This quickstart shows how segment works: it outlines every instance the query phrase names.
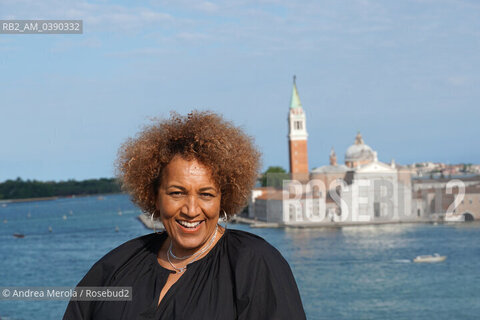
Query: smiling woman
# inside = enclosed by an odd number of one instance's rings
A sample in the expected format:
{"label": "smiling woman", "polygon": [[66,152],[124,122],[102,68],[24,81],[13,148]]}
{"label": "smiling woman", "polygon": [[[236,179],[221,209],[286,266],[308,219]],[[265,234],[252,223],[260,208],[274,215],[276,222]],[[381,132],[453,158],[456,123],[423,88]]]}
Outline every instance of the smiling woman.
{"label": "smiling woman", "polygon": [[160,219],[165,227],[165,232],[150,234],[130,241],[113,250],[96,263],[79,283],[78,287],[107,287],[120,286],[132,288],[132,301],[70,301],[63,319],[304,319],[305,315],[296,284],[289,266],[279,252],[264,240],[250,233],[225,229],[218,225],[220,215],[230,217],[242,209],[257,177],[259,166],[259,155],[250,138],[234,125],[211,112],[194,112],[185,117],[173,114],[172,118],[146,128],[134,139],[128,140],[120,149],[117,163],[118,173],[124,189],[130,193],[133,201],[153,218]]}

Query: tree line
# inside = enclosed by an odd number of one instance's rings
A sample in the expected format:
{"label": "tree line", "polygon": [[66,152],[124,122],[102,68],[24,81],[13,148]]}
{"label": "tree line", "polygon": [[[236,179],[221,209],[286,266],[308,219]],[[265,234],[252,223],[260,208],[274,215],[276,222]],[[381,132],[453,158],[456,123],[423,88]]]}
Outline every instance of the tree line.
{"label": "tree line", "polygon": [[[89,179],[81,181],[71,180],[57,182],[53,181],[24,180],[18,178],[15,180],[10,180],[0,183],[0,200],[35,198],[52,197],[63,197],[75,195],[88,195],[101,194],[118,193],[122,192],[120,185],[116,179],[112,178]],[[271,166],[263,173],[259,181],[261,186],[269,186],[281,188],[284,179],[289,179],[289,175],[283,167],[275,166]]]}
{"label": "tree line", "polygon": [[112,178],[89,179],[81,181],[71,180],[57,182],[51,181],[44,182],[35,180],[22,180],[20,177],[15,180],[10,180],[0,183],[0,200],[32,198],[64,196],[81,195],[106,194],[111,193],[118,193],[122,191],[116,179]]}

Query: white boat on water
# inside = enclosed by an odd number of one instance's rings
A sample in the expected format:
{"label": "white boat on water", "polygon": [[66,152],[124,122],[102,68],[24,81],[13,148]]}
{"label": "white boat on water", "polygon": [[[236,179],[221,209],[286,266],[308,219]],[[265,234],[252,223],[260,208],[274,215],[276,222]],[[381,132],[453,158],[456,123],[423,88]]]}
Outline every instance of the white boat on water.
{"label": "white boat on water", "polygon": [[441,262],[445,260],[446,260],[447,257],[445,256],[441,256],[437,253],[433,254],[435,255],[425,255],[417,256],[413,261],[413,262],[418,263],[430,263]]}
{"label": "white boat on water", "polygon": [[446,216],[445,214],[444,221],[447,222],[465,222],[465,216],[461,214],[447,214]]}

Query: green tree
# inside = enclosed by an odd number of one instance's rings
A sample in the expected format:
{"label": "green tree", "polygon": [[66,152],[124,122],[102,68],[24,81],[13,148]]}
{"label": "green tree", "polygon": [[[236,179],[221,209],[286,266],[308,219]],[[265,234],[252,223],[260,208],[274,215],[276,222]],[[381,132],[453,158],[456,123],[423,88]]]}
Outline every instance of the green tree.
{"label": "green tree", "polygon": [[115,193],[121,192],[120,186],[116,180],[112,178],[108,178],[92,179],[81,181],[72,180],[56,182],[50,181],[45,182],[34,180],[28,180],[24,181],[20,177],[15,180],[8,180],[0,184],[0,199],[10,199],[33,198],[59,196],[84,195],[98,194]]}
{"label": "green tree", "polygon": [[261,179],[261,183],[262,187],[269,187],[282,188],[283,186],[283,180],[287,180],[291,178],[290,177],[288,173],[287,173],[285,169],[279,166],[270,166],[262,175]]}

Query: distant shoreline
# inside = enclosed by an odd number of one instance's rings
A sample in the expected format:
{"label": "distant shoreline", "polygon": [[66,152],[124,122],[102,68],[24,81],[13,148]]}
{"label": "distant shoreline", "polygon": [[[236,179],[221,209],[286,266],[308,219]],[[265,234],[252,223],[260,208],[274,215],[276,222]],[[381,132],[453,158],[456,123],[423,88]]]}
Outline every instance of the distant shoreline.
{"label": "distant shoreline", "polygon": [[16,199],[4,199],[0,200],[0,203],[20,203],[25,202],[42,201],[55,200],[59,198],[60,197],[40,197],[36,198],[32,198]]}
{"label": "distant shoreline", "polygon": [[57,182],[53,181],[22,180],[20,177],[15,180],[8,180],[0,183],[0,201],[13,200],[17,202],[22,202],[39,201],[88,195],[96,195],[121,193],[122,191],[119,181],[115,178],[107,178],[91,179],[79,181],[73,180],[61,181]]}
{"label": "distant shoreline", "polygon": [[44,197],[13,199],[2,199],[0,200],[0,204],[13,203],[35,202],[38,201],[48,201],[60,199],[65,199],[81,197],[101,197],[109,195],[125,194],[122,192],[115,192],[117,193],[113,193],[91,194],[82,194],[66,196],[60,196]]}

